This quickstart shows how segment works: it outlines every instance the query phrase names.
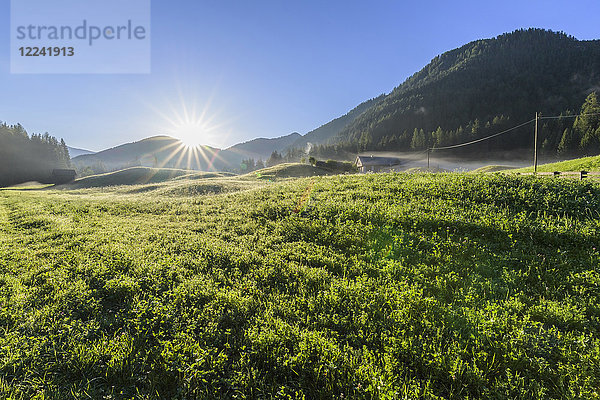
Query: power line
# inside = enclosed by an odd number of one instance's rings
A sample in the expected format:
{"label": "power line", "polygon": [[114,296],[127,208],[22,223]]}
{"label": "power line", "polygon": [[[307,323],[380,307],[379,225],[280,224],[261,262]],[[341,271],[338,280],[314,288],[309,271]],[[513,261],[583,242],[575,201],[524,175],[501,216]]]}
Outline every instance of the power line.
{"label": "power line", "polygon": [[589,114],[568,115],[552,116],[544,117],[540,117],[540,119],[553,119],[572,118],[576,118],[582,116],[596,116],[600,115],[600,113],[591,113]]}
{"label": "power line", "polygon": [[502,135],[506,134],[527,125],[535,121],[535,119],[526,122],[498,133],[482,138],[478,139],[468,142],[449,146],[428,148],[427,151],[439,150],[443,150],[457,148],[466,146],[470,145],[487,140]]}
{"label": "power line", "polygon": [[[533,119],[513,127],[492,135],[482,138],[467,142],[449,146],[437,147],[433,147],[427,148],[426,152],[437,150],[444,150],[458,148],[467,146],[484,141],[509,133],[513,131],[529,124],[535,121],[537,119]],[[592,113],[590,114],[567,115],[555,116],[540,116],[539,119],[552,119],[571,118],[575,118],[583,116],[599,116],[600,113]]]}
{"label": "power line", "polygon": [[582,116],[598,116],[600,113],[593,113],[573,115],[547,116],[543,117],[536,112],[536,118],[510,128],[492,135],[467,142],[454,145],[439,147],[429,147],[425,150],[416,154],[419,155],[427,153],[427,166],[429,169],[430,157],[430,153],[435,150],[445,150],[458,148],[467,146],[488,140],[511,132],[534,122],[536,123],[534,147],[536,147],[534,153],[534,169],[537,169],[537,124],[539,120],[546,119],[576,118]]}

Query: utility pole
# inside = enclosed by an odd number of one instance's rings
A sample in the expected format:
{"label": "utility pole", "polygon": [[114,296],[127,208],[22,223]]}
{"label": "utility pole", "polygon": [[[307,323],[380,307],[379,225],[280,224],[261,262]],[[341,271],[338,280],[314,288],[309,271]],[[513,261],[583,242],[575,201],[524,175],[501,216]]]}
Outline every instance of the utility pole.
{"label": "utility pole", "polygon": [[536,112],[535,121],[534,143],[534,175],[538,174],[537,173],[537,153],[538,133],[538,120],[540,115],[541,117],[541,113]]}
{"label": "utility pole", "polygon": [[429,171],[430,165],[430,148],[428,148],[427,151],[427,168]]}

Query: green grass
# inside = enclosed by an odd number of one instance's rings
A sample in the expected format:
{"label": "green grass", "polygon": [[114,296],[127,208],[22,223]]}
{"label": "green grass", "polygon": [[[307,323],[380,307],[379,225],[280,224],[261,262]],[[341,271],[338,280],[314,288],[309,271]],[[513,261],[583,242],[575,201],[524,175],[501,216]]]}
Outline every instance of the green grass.
{"label": "green grass", "polygon": [[[559,162],[540,165],[538,165],[538,172],[552,172],[556,171],[560,172],[581,171],[595,172],[600,171],[600,156],[592,156]],[[522,173],[533,172],[533,167],[528,167],[526,168],[516,169],[509,172],[518,172]]]}
{"label": "green grass", "polygon": [[45,184],[34,181],[30,181],[32,182],[27,182],[6,187],[2,188],[4,190],[36,190],[45,188],[53,186],[52,184]]}
{"label": "green grass", "polygon": [[129,185],[135,185],[165,182],[174,179],[201,179],[217,177],[223,177],[229,175],[224,173],[215,173],[199,172],[179,169],[161,168],[137,167],[133,167],[113,172],[89,176],[78,179],[70,183],[56,186],[60,189],[77,189],[116,186]]}
{"label": "green grass", "polygon": [[243,176],[247,178],[265,180],[273,180],[285,178],[294,178],[316,176],[320,176],[336,174],[336,172],[325,168],[316,167],[308,164],[292,163],[284,163],[275,166],[266,168],[251,172]]}
{"label": "green grass", "polygon": [[431,168],[423,167],[412,167],[402,172],[409,173],[447,173],[452,171],[437,167],[429,167]]}
{"label": "green grass", "polygon": [[486,173],[503,171],[517,169],[517,167],[508,166],[502,165],[489,165],[487,166],[481,167],[472,171],[469,172],[474,173]]}
{"label": "green grass", "polygon": [[[600,185],[594,182],[537,180],[530,177],[460,174],[398,174],[315,177],[274,181],[244,177],[171,180],[148,185],[120,186],[74,190],[0,191],[0,399],[228,399],[232,398],[381,399],[591,399],[600,397]],[[191,189],[200,184],[228,188],[219,192]]]}

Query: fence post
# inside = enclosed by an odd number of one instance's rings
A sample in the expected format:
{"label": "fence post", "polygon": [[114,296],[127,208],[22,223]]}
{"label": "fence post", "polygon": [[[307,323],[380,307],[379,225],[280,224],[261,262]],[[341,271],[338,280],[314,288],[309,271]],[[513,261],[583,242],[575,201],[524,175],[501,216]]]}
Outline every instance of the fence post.
{"label": "fence post", "polygon": [[536,112],[535,119],[534,143],[534,171],[533,175],[537,175],[537,151],[538,131],[538,121],[539,115],[538,117],[538,112]]}

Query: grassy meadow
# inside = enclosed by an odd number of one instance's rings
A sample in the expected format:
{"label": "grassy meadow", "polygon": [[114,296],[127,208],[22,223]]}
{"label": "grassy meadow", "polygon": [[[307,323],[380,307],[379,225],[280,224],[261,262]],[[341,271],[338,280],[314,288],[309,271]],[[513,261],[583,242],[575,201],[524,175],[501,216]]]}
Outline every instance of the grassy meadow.
{"label": "grassy meadow", "polygon": [[[577,171],[600,172],[600,156],[589,156],[591,157],[586,157],[546,164],[538,165],[538,172],[552,172],[556,171],[561,172]],[[526,168],[515,169],[510,172],[533,172],[533,167],[526,167]]]}
{"label": "grassy meadow", "polygon": [[600,183],[482,174],[380,174],[286,178],[300,173],[281,167],[245,176],[209,176],[168,173],[161,179],[128,185],[108,176],[111,186],[86,185],[38,190],[0,190],[0,398],[17,399],[590,399],[600,397]]}

